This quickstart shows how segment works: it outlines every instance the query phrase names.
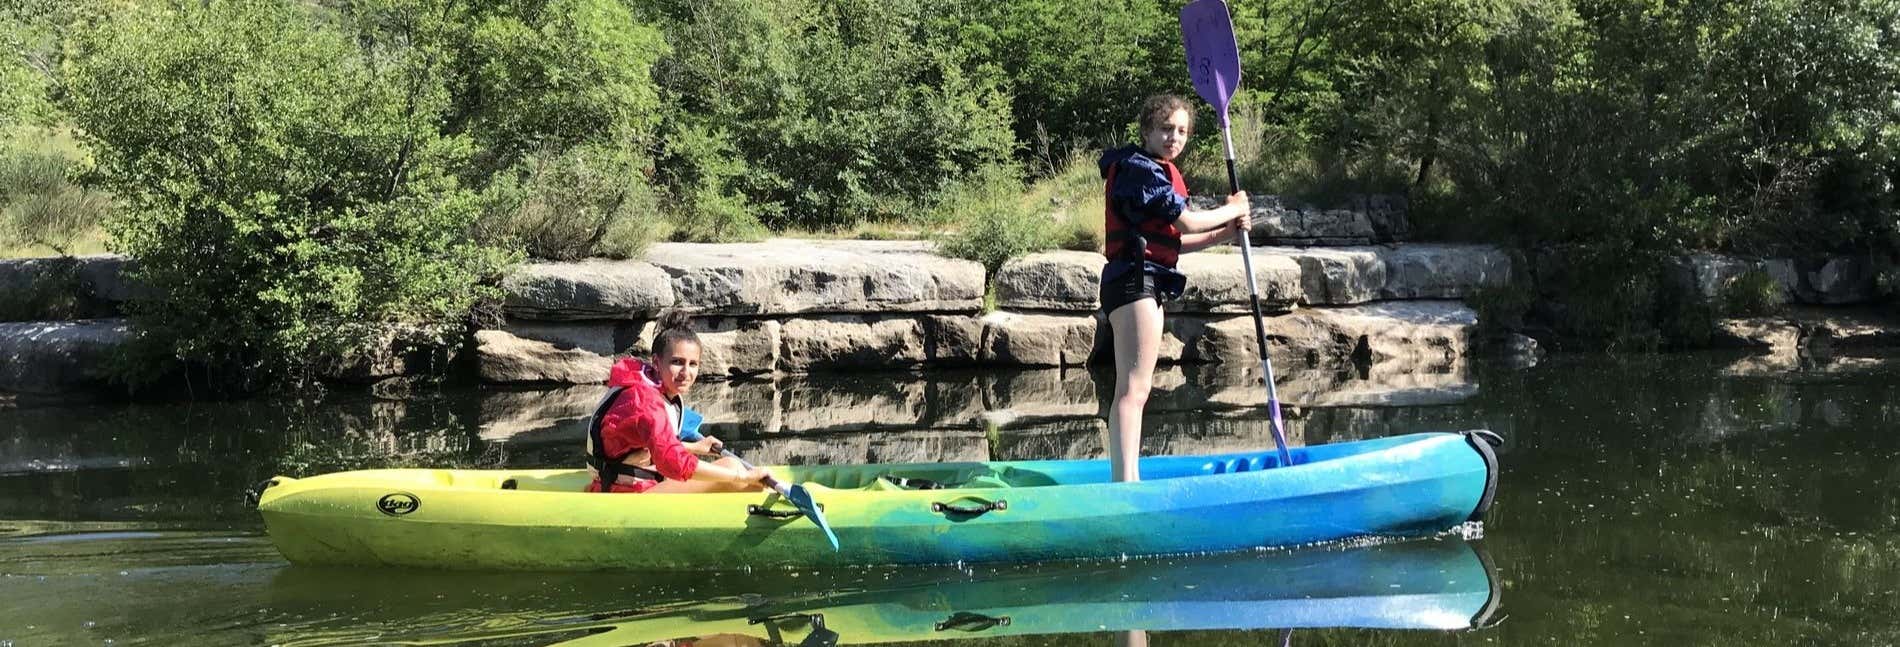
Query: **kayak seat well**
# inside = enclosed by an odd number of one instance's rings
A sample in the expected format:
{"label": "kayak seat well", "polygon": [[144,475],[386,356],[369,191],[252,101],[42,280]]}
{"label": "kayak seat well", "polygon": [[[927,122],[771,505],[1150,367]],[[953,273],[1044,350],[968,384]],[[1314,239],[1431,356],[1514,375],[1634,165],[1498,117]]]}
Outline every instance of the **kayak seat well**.
{"label": "kayak seat well", "polygon": [[[1281,466],[1278,453],[1270,452],[1245,456],[1221,458],[1209,461],[1202,466],[1202,474],[1222,474],[1248,472],[1275,468]],[[1294,454],[1293,464],[1297,465],[1303,462],[1300,455]]]}

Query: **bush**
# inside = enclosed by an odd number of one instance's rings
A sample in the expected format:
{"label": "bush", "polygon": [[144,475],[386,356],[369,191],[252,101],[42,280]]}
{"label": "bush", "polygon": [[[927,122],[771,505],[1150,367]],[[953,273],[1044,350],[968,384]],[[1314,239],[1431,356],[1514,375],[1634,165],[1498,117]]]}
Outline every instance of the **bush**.
{"label": "bush", "polygon": [[108,224],[118,246],[139,261],[135,278],[166,296],[129,305],[147,338],[178,360],[210,367],[222,390],[248,390],[307,373],[313,361],[349,350],[380,326],[406,323],[430,328],[466,317],[472,303],[495,294],[482,280],[499,273],[508,254],[471,241],[467,235],[478,214],[479,200],[454,177],[474,152],[468,138],[438,132],[439,117],[452,111],[447,84],[418,72],[427,69],[427,52],[364,49],[349,35],[319,22],[296,3],[213,2],[124,10],[81,34],[79,58],[70,71],[64,107],[91,143],[101,175],[127,202],[126,213]]}
{"label": "bush", "polygon": [[599,146],[581,146],[565,152],[550,151],[528,157],[509,173],[496,178],[484,195],[485,206],[479,228],[483,238],[523,249],[532,259],[573,260],[590,257],[629,258],[638,256],[646,246],[663,235],[663,224],[657,216],[659,201],[641,171],[645,164],[628,150],[611,150]]}
{"label": "bush", "polygon": [[1047,175],[1032,184],[1023,200],[1024,205],[1036,208],[1045,208],[1053,211],[1055,246],[1063,249],[1079,251],[1101,251],[1104,241],[1104,218],[1103,181],[1099,173],[1094,152],[1077,148],[1051,164],[1046,171]]}
{"label": "bush", "polygon": [[1488,334],[1522,329],[1526,323],[1526,318],[1535,302],[1536,294],[1529,286],[1515,281],[1503,285],[1479,288],[1467,299],[1478,317],[1479,326]]}
{"label": "bush", "polygon": [[1728,316],[1742,316],[1746,317],[1770,315],[1781,311],[1786,307],[1787,295],[1784,289],[1774,277],[1764,270],[1758,268],[1748,270],[1722,288],[1717,300],[1722,313]]}
{"label": "bush", "polygon": [[676,197],[669,217],[673,239],[691,242],[737,242],[762,240],[767,233],[760,216],[772,218],[783,213],[782,205],[754,203],[738,189],[750,169],[728,136],[698,127],[676,125],[676,129],[669,134],[667,144],[672,160],[663,176]]}
{"label": "bush", "polygon": [[938,200],[939,207],[930,214],[931,221],[954,227],[954,231],[939,237],[939,250],[946,255],[980,262],[991,277],[1008,259],[1057,247],[1059,243],[1056,222],[1046,213],[1027,207],[1023,199],[1023,185],[1020,177],[1007,167],[991,166],[975,177],[950,187]]}
{"label": "bush", "polygon": [[1148,95],[1161,92],[1191,93],[1186,76],[1176,9],[1163,3],[1080,0],[1031,0],[1010,2],[941,3],[932,9],[933,19],[970,61],[969,69],[991,68],[1009,97],[1009,125],[1017,142],[1049,141],[1058,146],[1105,146],[1120,140],[1125,125],[1135,122],[1140,104]]}
{"label": "bush", "polygon": [[44,247],[61,256],[72,256],[75,242],[95,231],[112,211],[113,205],[110,195],[76,185],[70,178],[77,170],[77,164],[61,153],[43,149],[22,148],[18,149],[0,149],[0,247],[17,246]]}
{"label": "bush", "polygon": [[443,134],[465,139],[473,147],[471,164],[454,170],[468,185],[484,187],[492,174],[504,173],[532,155],[590,144],[638,148],[648,146],[662,104],[650,70],[667,49],[659,30],[637,19],[622,0],[336,0],[335,25],[362,44],[364,63],[390,74],[392,82],[404,75],[449,99],[433,106]]}
{"label": "bush", "polygon": [[80,261],[69,256],[47,259],[34,259],[14,267],[15,281],[0,293],[0,322],[65,320],[102,315],[101,309],[96,307],[86,284],[79,275]]}
{"label": "bush", "polygon": [[48,64],[50,22],[48,14],[53,9],[43,0],[13,1],[0,4],[0,132],[5,132],[17,125],[45,120],[51,113],[47,93],[50,78],[40,70],[54,67]]}
{"label": "bush", "polygon": [[741,210],[774,229],[839,230],[862,224],[911,218],[946,186],[1010,155],[1014,149],[1008,99],[994,70],[980,65],[931,19],[934,4],[921,0],[851,0],[835,2],[804,0],[662,0],[651,5],[665,26],[672,52],[656,69],[656,79],[676,98],[665,132],[662,168],[673,167],[669,186],[694,209],[738,221]]}

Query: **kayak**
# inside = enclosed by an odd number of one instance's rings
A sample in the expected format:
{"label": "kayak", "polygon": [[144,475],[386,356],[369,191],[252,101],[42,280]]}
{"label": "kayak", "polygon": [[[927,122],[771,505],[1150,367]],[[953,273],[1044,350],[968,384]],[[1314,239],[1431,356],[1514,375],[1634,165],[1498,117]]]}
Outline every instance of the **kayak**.
{"label": "kayak", "polygon": [[1201,553],[1308,544],[1360,537],[1431,535],[1483,517],[1495,491],[1498,468],[1490,432],[1416,434],[1295,448],[1290,466],[1280,466],[1276,451],[1142,458],[1140,483],[1111,482],[1107,460],[1075,460],[793,466],[771,467],[781,478],[806,485],[841,545],[833,550],[820,529],[777,493],[665,494],[602,494],[581,492],[591,478],[585,470],[386,469],[343,472],[304,478],[276,477],[260,492],[257,504],[272,542],[291,563],[497,570],[703,570],[1042,561]]}
{"label": "kayak", "polygon": [[[702,580],[692,589],[671,586],[663,577],[631,592],[624,574],[573,574],[557,578],[448,573],[406,575],[366,590],[360,576],[333,569],[286,569],[274,586],[284,593],[272,605],[289,613],[314,600],[334,611],[337,600],[352,600],[366,607],[350,629],[327,641],[323,633],[295,628],[269,637],[269,643],[328,644],[363,638],[364,626],[375,626],[380,641],[406,644],[555,643],[564,646],[673,644],[855,645],[1145,630],[1150,631],[1358,628],[1369,629],[1464,630],[1488,626],[1498,615],[1501,588],[1490,563],[1472,543],[1450,537],[1366,545],[1118,561],[1003,566],[971,572],[919,569],[865,574],[841,580],[814,575],[789,580],[758,572],[755,577]],[[427,600],[445,591],[483,594],[490,605],[471,611],[460,596],[450,609],[418,616],[396,600]],[[693,592],[680,600],[649,593],[671,588]],[[644,608],[620,608],[629,597],[642,600]]]}

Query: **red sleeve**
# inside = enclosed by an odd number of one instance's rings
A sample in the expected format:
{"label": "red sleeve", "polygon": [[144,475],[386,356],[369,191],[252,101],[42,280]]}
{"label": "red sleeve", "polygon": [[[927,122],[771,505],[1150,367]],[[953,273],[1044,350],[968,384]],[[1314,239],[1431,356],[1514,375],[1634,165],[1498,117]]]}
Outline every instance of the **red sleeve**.
{"label": "red sleeve", "polygon": [[698,458],[682,444],[666,415],[663,408],[659,413],[649,418],[649,424],[642,425],[648,435],[647,445],[654,468],[669,479],[680,480],[689,480],[696,471],[699,464]]}
{"label": "red sleeve", "polygon": [[648,449],[655,470],[670,479],[687,480],[696,472],[699,462],[697,457],[683,446],[667,417],[664,405],[657,397],[629,391],[602,416],[602,442],[606,456],[620,456],[641,448]]}

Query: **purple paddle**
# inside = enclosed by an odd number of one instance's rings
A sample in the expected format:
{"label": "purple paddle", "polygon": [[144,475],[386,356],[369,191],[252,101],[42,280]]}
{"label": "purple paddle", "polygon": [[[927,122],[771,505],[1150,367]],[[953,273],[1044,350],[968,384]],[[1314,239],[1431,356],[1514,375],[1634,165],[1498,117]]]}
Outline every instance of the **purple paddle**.
{"label": "purple paddle", "polygon": [[[1220,122],[1231,193],[1240,191],[1229,125],[1228,111],[1231,98],[1239,86],[1241,75],[1237,46],[1228,9],[1222,0],[1195,0],[1181,9],[1180,20],[1190,78],[1198,94],[1215,108]],[[1251,260],[1249,231],[1240,231],[1240,243],[1256,334],[1257,350],[1262,362],[1270,414],[1270,424],[1282,466],[1291,465],[1292,461],[1286,442],[1283,420],[1268,348],[1258,289]]]}

